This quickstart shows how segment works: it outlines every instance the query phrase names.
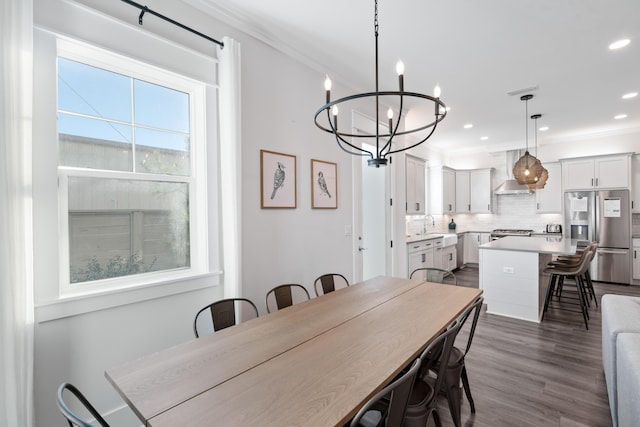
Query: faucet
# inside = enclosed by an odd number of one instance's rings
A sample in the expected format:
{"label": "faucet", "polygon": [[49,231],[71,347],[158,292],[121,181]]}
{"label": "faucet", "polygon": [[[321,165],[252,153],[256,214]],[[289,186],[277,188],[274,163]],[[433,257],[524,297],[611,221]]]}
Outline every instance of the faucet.
{"label": "faucet", "polygon": [[435,220],[433,216],[434,215],[425,215],[423,221],[423,234],[426,234],[427,230],[427,218],[430,217],[432,221],[432,227],[435,227]]}

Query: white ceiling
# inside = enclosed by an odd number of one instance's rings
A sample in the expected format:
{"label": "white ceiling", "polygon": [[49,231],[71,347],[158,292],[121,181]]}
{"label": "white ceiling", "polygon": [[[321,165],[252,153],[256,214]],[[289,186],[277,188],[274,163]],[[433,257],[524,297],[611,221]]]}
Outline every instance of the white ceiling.
{"label": "white ceiling", "polygon": [[[623,101],[622,94],[640,91],[640,0],[540,0],[535,2],[514,0],[379,0],[380,90],[396,90],[395,62],[401,58],[405,64],[405,90],[431,94],[437,82],[442,88],[442,100],[452,109],[429,142],[449,151],[468,150],[494,151],[524,147],[525,107],[519,96],[508,96],[507,92],[538,85],[529,104],[529,115],[540,112],[539,127],[548,125],[549,131],[537,133],[540,145],[580,140],[595,136],[638,133],[640,146],[640,97]],[[255,36],[360,91],[374,91],[373,0],[331,0],[315,1],[285,0],[185,0],[191,4]],[[626,48],[614,51],[608,49],[609,44],[623,37],[632,40]],[[318,106],[324,102],[320,80]],[[530,121],[529,144],[533,142],[533,125]],[[625,120],[613,120],[617,114],[628,114]],[[462,129],[465,123],[473,123],[473,129]],[[481,141],[480,136],[489,136],[488,141]]]}

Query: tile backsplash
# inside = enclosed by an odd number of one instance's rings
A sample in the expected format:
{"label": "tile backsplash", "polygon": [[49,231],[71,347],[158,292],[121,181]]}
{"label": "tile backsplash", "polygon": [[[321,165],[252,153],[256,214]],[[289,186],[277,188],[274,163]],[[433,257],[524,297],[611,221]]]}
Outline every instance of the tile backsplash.
{"label": "tile backsplash", "polygon": [[[544,231],[547,224],[552,223],[562,223],[563,221],[561,213],[547,214],[540,214],[536,212],[536,204],[535,195],[527,194],[520,195],[493,196],[494,209],[492,214],[461,214],[429,215],[423,216],[419,215],[406,217],[406,231],[408,235],[420,234],[426,225],[426,233],[436,232],[441,233],[448,233],[448,225],[452,218],[457,225],[456,231],[490,231],[497,228],[518,229],[529,229],[539,232]],[[633,221],[640,221],[640,215],[638,218]]]}

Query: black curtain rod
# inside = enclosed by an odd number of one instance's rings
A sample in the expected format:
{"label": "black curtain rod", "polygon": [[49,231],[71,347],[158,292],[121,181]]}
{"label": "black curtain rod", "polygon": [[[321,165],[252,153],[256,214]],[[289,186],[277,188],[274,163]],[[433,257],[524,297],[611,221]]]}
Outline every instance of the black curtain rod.
{"label": "black curtain rod", "polygon": [[217,44],[222,48],[224,48],[224,43],[208,36],[200,32],[182,24],[151,9],[147,7],[133,1],[129,0],[120,0],[141,10],[141,12],[138,19],[139,25],[143,25],[143,17],[145,13],[149,13],[181,28]]}

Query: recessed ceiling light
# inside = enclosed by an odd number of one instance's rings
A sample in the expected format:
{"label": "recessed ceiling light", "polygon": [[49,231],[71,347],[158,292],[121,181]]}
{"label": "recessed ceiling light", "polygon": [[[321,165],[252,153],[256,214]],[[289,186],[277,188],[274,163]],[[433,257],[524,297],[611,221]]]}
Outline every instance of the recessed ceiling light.
{"label": "recessed ceiling light", "polygon": [[614,117],[614,119],[618,120],[622,119],[627,118],[627,115],[625,114],[619,114]]}
{"label": "recessed ceiling light", "polygon": [[484,141],[489,139],[489,137],[487,136],[483,136],[479,138],[481,139],[480,140]]}
{"label": "recessed ceiling light", "polygon": [[624,99],[630,99],[635,97],[639,94],[636,92],[633,92],[625,94],[621,97]]}
{"label": "recessed ceiling light", "polygon": [[609,45],[609,49],[612,50],[619,49],[626,46],[630,43],[630,40],[628,39],[623,39],[612,43]]}
{"label": "recessed ceiling light", "polygon": [[539,130],[540,131],[545,131],[549,130],[549,127],[547,126],[542,126],[544,127],[540,127]]}
{"label": "recessed ceiling light", "polygon": [[473,124],[468,123],[470,124],[466,124],[462,127],[464,127],[464,129],[469,129],[473,127]]}

